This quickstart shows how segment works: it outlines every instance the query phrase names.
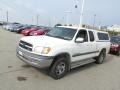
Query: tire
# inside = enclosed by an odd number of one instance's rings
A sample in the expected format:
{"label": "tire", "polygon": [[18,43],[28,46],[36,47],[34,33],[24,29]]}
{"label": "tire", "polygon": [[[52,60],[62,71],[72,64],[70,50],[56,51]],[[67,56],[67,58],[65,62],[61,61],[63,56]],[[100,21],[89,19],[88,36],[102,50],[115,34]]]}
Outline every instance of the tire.
{"label": "tire", "polygon": [[120,49],[117,53],[117,56],[120,56]]}
{"label": "tire", "polygon": [[67,74],[69,65],[66,58],[62,57],[63,58],[57,58],[56,60],[52,65],[50,69],[49,74],[50,76],[57,80],[58,79],[62,78],[63,77]]}
{"label": "tire", "polygon": [[104,61],[106,57],[106,50],[102,50],[98,57],[94,58],[96,59],[96,63],[98,64],[102,64]]}
{"label": "tire", "polygon": [[21,30],[18,30],[17,33],[21,33]]}

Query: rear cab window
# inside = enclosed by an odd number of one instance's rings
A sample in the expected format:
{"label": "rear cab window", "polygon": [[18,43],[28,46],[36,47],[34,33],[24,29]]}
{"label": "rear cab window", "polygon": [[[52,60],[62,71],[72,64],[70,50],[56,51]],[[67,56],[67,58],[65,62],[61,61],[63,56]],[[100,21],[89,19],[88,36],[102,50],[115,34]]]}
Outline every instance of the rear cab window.
{"label": "rear cab window", "polygon": [[109,35],[106,33],[98,32],[97,35],[98,35],[98,39],[101,40],[105,40],[109,41]]}

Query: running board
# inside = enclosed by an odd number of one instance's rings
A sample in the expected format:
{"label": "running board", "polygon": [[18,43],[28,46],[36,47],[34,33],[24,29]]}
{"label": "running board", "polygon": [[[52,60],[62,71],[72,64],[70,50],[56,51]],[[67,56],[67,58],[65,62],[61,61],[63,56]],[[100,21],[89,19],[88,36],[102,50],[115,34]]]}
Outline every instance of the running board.
{"label": "running board", "polygon": [[79,66],[80,66],[94,62],[95,62],[95,60],[90,58],[88,59],[82,60],[75,62],[71,63],[71,69],[74,68],[78,67]]}

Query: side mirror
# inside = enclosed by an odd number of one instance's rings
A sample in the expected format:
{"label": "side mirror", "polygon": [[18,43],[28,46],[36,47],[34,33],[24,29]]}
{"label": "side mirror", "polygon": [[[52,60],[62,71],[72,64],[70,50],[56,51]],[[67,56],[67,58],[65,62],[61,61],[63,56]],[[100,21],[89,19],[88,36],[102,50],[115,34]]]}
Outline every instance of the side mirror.
{"label": "side mirror", "polygon": [[84,39],[82,38],[77,38],[75,42],[78,43],[83,43],[84,41]]}

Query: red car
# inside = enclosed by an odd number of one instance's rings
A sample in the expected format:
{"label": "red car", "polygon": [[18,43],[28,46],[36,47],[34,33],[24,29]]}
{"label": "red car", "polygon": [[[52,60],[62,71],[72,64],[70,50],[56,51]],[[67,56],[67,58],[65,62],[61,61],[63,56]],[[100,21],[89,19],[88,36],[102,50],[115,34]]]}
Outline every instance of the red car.
{"label": "red car", "polygon": [[40,29],[36,31],[32,31],[30,34],[30,36],[34,36],[43,35],[49,32],[51,30],[49,29]]}
{"label": "red car", "polygon": [[35,31],[39,29],[38,27],[34,27],[30,29],[26,29],[22,31],[22,34],[25,36],[29,36],[29,34],[33,31]]}
{"label": "red car", "polygon": [[110,53],[113,53],[119,56],[120,54],[120,36],[115,36],[111,37],[111,42]]}

